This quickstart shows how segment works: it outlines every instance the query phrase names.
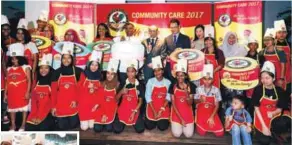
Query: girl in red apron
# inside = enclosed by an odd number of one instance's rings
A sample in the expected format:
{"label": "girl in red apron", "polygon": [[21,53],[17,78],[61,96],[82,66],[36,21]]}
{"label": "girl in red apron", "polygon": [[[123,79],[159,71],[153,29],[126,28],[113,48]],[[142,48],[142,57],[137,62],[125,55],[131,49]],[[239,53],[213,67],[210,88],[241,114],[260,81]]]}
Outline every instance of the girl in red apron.
{"label": "girl in red apron", "polygon": [[246,97],[242,95],[238,95],[233,97],[232,102],[230,107],[226,109],[225,115],[226,115],[225,121],[225,125],[226,131],[232,131],[230,132],[232,135],[232,144],[235,145],[241,145],[241,137],[244,145],[252,145],[251,135],[250,134],[252,130],[251,126],[252,120],[251,116],[250,115],[247,110],[244,109],[245,105],[245,99]]}
{"label": "girl in red apron", "polygon": [[113,131],[113,122],[115,121],[118,105],[118,101],[116,97],[117,91],[119,84],[117,76],[117,70],[119,62],[118,60],[110,59],[107,70],[106,75],[106,79],[102,83],[102,85],[98,92],[99,96],[96,99],[97,108],[95,112],[95,118],[94,131],[97,132],[101,132],[105,129],[108,133]]}
{"label": "girl in red apron", "polygon": [[288,106],[286,96],[283,89],[274,85],[273,81],[275,80],[275,67],[273,63],[269,61],[266,61],[263,66],[262,70],[261,71],[261,83],[263,84],[255,88],[252,98],[252,105],[253,103],[255,109],[254,116],[254,124],[256,131],[256,137],[258,141],[262,144],[270,144],[272,137],[272,132],[274,132],[274,130],[279,130],[280,125],[274,124],[271,122],[277,117],[281,115],[282,109],[287,107]]}
{"label": "girl in red apron", "polygon": [[78,115],[78,110],[77,106],[79,95],[80,95],[78,89],[78,83],[83,74],[82,70],[79,68],[74,66],[73,61],[74,63],[73,52],[74,44],[70,42],[66,42],[63,46],[62,51],[62,56],[61,60],[62,62],[61,67],[54,72],[52,77],[52,81],[51,85],[52,89],[52,114],[57,117],[58,128],[61,130],[67,130],[76,128],[79,122]]}
{"label": "girl in red apron", "polygon": [[53,72],[53,69],[51,68],[52,62],[52,54],[46,54],[48,55],[43,55],[43,56],[39,64],[39,66],[37,74],[37,78],[34,83],[32,90],[31,97],[32,95],[31,102],[31,109],[30,113],[26,122],[26,130],[29,131],[46,131],[53,130],[54,126],[54,121],[51,115],[52,104],[51,101],[51,76]]}
{"label": "girl in red apron", "polygon": [[286,81],[285,76],[286,62],[287,62],[285,53],[282,51],[278,51],[275,46],[274,44],[275,30],[273,29],[268,28],[266,31],[264,38],[264,45],[267,47],[262,51],[264,52],[261,52],[265,58],[266,61],[269,61],[273,63],[274,64],[276,73],[275,74],[276,81],[276,85],[281,87],[284,89],[286,89]]}
{"label": "girl in red apron", "polygon": [[187,60],[183,59],[179,59],[175,68],[176,70],[176,83],[172,84],[169,89],[169,93],[171,94],[171,98],[172,104],[170,117],[171,123],[171,128],[173,136],[178,138],[179,137],[183,134],[188,138],[192,137],[193,136],[194,128],[194,119],[192,107],[194,94],[195,94],[196,86],[187,80]]}
{"label": "girl in red apron", "polygon": [[30,92],[31,86],[31,70],[30,66],[27,65],[27,61],[24,57],[24,46],[20,43],[16,43],[9,46],[9,56],[8,61],[7,76],[4,95],[4,100],[6,100],[8,104],[8,111],[10,115],[11,121],[11,125],[10,130],[14,131],[16,128],[15,122],[16,120],[16,112],[22,112],[22,123],[20,128],[19,131],[24,131],[27,114],[29,107]]}
{"label": "girl in red apron", "polygon": [[[224,66],[225,62],[225,58],[222,50],[216,48],[216,43],[214,37],[214,27],[212,26],[206,26],[205,29],[205,38],[204,40],[205,44],[205,48],[201,50],[205,55],[206,64],[212,64],[214,67],[213,85],[218,88],[220,88],[220,79],[219,75],[220,69],[221,71]],[[199,85],[203,85],[204,84],[203,80],[201,80]]]}
{"label": "girl in red apron", "polygon": [[154,71],[154,75],[155,77],[150,79],[147,81],[145,97],[146,103],[147,101],[146,112],[145,127],[150,130],[151,130],[157,127],[159,130],[163,131],[167,129],[169,125],[169,118],[170,112],[169,103],[171,100],[170,95],[168,92],[169,87],[171,83],[169,80],[163,77],[163,67],[160,56],[159,56],[152,58],[152,64]]}
{"label": "girl in red apron", "polygon": [[36,46],[32,41],[31,35],[27,29],[27,24],[28,24],[26,20],[24,19],[20,19],[18,25],[17,29],[16,38],[17,42],[21,43],[23,44],[25,48],[24,55],[28,62],[28,63],[32,69],[32,80],[34,80],[38,61],[38,50]]}
{"label": "girl in red apron", "polygon": [[113,125],[114,131],[116,133],[121,133],[124,129],[125,125],[129,126],[133,126],[135,130],[137,133],[141,133],[145,131],[144,121],[142,117],[142,112],[140,113],[141,108],[142,106],[144,95],[144,91],[143,86],[137,81],[136,76],[138,68],[138,61],[136,60],[132,60],[127,62],[127,78],[125,82],[125,84],[121,84],[119,90],[120,90],[118,94],[117,95],[117,99],[121,99],[120,102],[118,109],[118,117],[117,121],[115,121]]}
{"label": "girl in red apron", "polygon": [[203,79],[204,85],[201,86],[197,88],[195,97],[196,107],[196,116],[195,121],[197,126],[196,129],[199,134],[203,136],[208,132],[214,133],[216,136],[220,137],[224,135],[224,131],[223,126],[217,113],[219,107],[219,103],[222,99],[221,94],[219,88],[216,87],[212,85],[213,79],[213,66],[212,64],[208,64],[204,66],[203,73]]}
{"label": "girl in red apron", "polygon": [[101,61],[102,55],[102,53],[95,50],[93,50],[89,60],[89,62],[84,72],[85,72],[85,76],[82,75],[79,82],[79,91],[81,95],[82,93],[82,97],[80,97],[78,104],[78,109],[80,122],[80,126],[83,131],[87,130],[88,128],[93,129],[94,126],[95,112],[98,107],[100,102],[97,102],[93,101],[100,97],[98,92],[101,86],[100,82],[102,75],[101,77],[101,72],[99,68],[99,65]]}

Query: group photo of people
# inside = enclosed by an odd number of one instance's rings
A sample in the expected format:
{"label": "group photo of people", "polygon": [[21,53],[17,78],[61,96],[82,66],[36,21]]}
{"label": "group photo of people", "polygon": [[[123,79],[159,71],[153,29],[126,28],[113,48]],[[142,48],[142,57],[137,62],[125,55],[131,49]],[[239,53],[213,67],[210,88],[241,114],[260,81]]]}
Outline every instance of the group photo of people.
{"label": "group photo of people", "polygon": [[[252,145],[255,140],[262,145],[267,145],[273,142],[280,143],[291,143],[291,44],[287,42],[289,30],[286,23],[283,19],[275,20],[273,27],[264,30],[262,38],[248,37],[246,44],[239,43],[238,33],[231,31],[225,33],[222,44],[218,46],[215,35],[217,30],[212,24],[207,25],[199,24],[193,30],[193,37],[185,35],[181,30],[183,23],[177,18],[171,19],[168,24],[170,35],[164,38],[159,37],[161,28],[154,24],[148,26],[147,31],[149,38],[141,39],[134,23],[126,22],[123,26],[126,35],[113,35],[107,22],[96,24],[95,38],[92,43],[101,42],[109,42],[111,46],[111,54],[105,68],[105,52],[94,49],[83,59],[85,66],[79,66],[81,60],[77,54],[78,48],[88,46],[88,42],[83,42],[76,30],[70,28],[64,31],[63,40],[55,37],[54,26],[49,23],[49,12],[43,11],[36,20],[37,28],[29,29],[27,20],[23,18],[19,20],[17,28],[13,28],[7,17],[2,14],[1,19],[1,121],[2,131],[16,132],[14,131],[78,131],[82,132],[92,130],[96,133],[111,132],[115,134],[122,134],[127,127],[133,127],[136,133],[141,134],[146,130],[171,131],[173,138],[191,138],[196,134],[203,136],[210,133],[219,138],[227,134],[232,135],[232,145]],[[253,59],[258,70],[248,76],[253,78],[258,82],[255,87],[248,89],[234,89],[221,83],[224,76],[223,71],[231,58]],[[192,51],[202,55],[202,63],[198,79],[193,79],[190,66],[191,60],[187,59],[192,53],[182,53],[183,57],[179,53],[175,64],[172,55],[178,51]],[[50,40],[51,48],[44,52],[39,50],[36,35]],[[56,62],[54,47],[60,47],[59,62]],[[126,55],[128,59],[123,58],[121,49],[129,50]],[[17,30],[15,35],[11,33],[12,28]]]}

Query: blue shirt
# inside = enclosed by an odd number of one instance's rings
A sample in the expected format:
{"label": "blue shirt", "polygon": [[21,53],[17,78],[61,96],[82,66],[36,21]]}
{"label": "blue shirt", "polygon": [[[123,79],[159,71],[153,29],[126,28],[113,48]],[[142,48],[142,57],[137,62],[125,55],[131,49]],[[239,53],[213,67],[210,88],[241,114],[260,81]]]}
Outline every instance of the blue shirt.
{"label": "blue shirt", "polygon": [[245,122],[250,123],[252,123],[252,119],[249,113],[244,109],[237,110],[233,110],[232,107],[231,107],[227,108],[227,109],[225,113],[226,116],[229,116],[234,115],[232,116],[234,120],[241,123]]}
{"label": "blue shirt", "polygon": [[[158,81],[155,77],[150,79],[149,79],[146,85],[146,89],[145,98],[147,103],[149,103],[153,100],[151,99],[152,97],[152,93],[154,86],[163,87],[161,86],[166,86],[167,90],[167,92],[168,92],[169,87],[171,83],[168,79],[164,78],[160,81]],[[167,93],[166,99],[166,100],[171,101],[170,95],[171,94]]]}

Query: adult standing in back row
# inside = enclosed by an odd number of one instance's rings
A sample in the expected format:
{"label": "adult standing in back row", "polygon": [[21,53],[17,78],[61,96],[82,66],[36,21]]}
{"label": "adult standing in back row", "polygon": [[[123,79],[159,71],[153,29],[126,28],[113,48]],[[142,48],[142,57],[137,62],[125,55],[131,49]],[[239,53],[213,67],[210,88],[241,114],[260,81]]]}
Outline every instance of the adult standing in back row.
{"label": "adult standing in back row", "polygon": [[167,78],[173,82],[175,80],[172,75],[171,73],[171,69],[169,61],[169,55],[177,48],[190,48],[191,46],[191,42],[189,37],[181,33],[180,32],[181,24],[180,26],[180,21],[177,19],[171,19],[169,25],[171,32],[171,34],[167,37],[165,39],[165,44],[167,55],[165,71],[165,74],[164,74],[166,77]]}

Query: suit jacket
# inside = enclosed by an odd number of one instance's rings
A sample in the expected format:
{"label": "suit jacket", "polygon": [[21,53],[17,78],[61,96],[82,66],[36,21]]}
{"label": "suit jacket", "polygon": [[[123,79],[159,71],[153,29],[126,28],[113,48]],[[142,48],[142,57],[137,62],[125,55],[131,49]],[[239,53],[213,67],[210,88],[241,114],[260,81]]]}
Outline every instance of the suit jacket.
{"label": "suit jacket", "polygon": [[169,55],[177,48],[191,48],[191,41],[189,37],[181,33],[179,33],[179,35],[177,39],[176,44],[174,44],[173,40],[173,36],[172,34],[165,38],[165,44],[167,55]]}
{"label": "suit jacket", "polygon": [[157,38],[155,42],[155,44],[151,51],[147,53],[147,45],[150,45],[151,41],[150,37],[149,39],[148,37],[147,39],[142,42],[142,43],[145,47],[145,57],[150,54],[152,54],[152,57],[155,57],[160,55],[162,59],[162,60],[166,58],[167,53],[166,52],[166,48],[164,46],[164,40],[160,38]]}

